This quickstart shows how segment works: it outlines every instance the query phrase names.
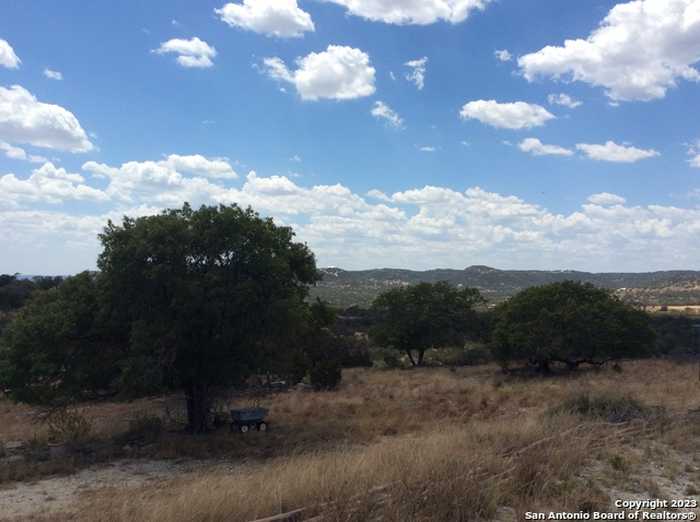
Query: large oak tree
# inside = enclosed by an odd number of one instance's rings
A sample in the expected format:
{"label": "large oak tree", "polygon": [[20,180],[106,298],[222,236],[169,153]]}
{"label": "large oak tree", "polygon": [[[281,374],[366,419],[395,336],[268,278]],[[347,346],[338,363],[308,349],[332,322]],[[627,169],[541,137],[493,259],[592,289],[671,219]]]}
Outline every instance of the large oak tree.
{"label": "large oak tree", "polygon": [[308,286],[318,278],[314,257],[306,245],[293,241],[294,234],[291,228],[278,226],[270,219],[263,219],[251,209],[243,209],[237,206],[204,206],[194,211],[187,203],[182,209],[165,211],[158,215],[133,219],[126,216],[120,225],[110,222],[100,236],[104,249],[97,260],[114,323],[127,325],[129,332],[129,350],[124,362],[122,380],[126,383],[137,382],[147,376],[173,388],[182,388],[186,394],[189,429],[194,432],[206,431],[211,395],[217,387],[233,384],[248,372],[259,367],[262,355],[261,341],[287,325],[292,311],[298,309],[307,294]]}
{"label": "large oak tree", "polygon": [[505,366],[512,362],[524,362],[546,373],[554,362],[573,368],[585,363],[597,365],[620,358],[639,356],[649,353],[654,343],[654,333],[650,327],[650,319],[647,314],[624,303],[607,290],[594,287],[590,284],[567,281],[526,289],[500,305],[495,311],[496,317],[492,340],[494,355]]}

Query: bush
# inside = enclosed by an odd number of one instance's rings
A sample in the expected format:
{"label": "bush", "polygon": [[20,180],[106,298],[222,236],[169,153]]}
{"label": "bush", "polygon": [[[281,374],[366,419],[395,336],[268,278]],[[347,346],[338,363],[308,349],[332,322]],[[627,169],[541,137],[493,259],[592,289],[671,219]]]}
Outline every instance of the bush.
{"label": "bush", "polygon": [[156,442],[161,436],[163,429],[163,422],[161,418],[153,415],[141,415],[130,421],[128,430],[124,433],[117,437],[118,442],[122,443],[133,442],[138,442],[146,444]]}
{"label": "bush", "polygon": [[338,336],[337,339],[342,346],[342,365],[344,368],[365,367],[372,367],[372,359],[370,353],[368,340],[362,337],[352,335],[350,336]]}
{"label": "bush", "polygon": [[638,419],[648,419],[663,413],[659,408],[653,408],[645,405],[631,397],[612,394],[601,394],[579,393],[568,398],[560,405],[550,410],[551,414],[564,413],[571,413],[586,417],[605,420],[612,423],[623,423]]}
{"label": "bush", "polygon": [[329,358],[315,362],[309,372],[310,383],[317,391],[322,390],[331,390],[337,388],[342,378],[342,372],[339,359]]}

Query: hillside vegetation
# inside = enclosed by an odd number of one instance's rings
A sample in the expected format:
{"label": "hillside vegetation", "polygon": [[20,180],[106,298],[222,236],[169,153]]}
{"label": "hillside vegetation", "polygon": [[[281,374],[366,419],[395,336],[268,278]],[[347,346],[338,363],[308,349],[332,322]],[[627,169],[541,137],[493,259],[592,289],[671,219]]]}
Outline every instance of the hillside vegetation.
{"label": "hillside vegetation", "polygon": [[593,273],[567,270],[551,271],[521,270],[500,270],[485,266],[471,266],[463,270],[441,269],[418,271],[398,269],[381,269],[350,271],[334,268],[322,268],[323,278],[311,291],[311,295],[325,300],[334,306],[345,307],[356,305],[367,306],[381,293],[387,289],[424,282],[446,281],[453,285],[476,288],[491,302],[498,302],[526,288],[568,280],[594,284],[599,287],[616,290],[622,298],[647,305],[690,305],[700,303],[700,271],[666,271],[643,273]]}

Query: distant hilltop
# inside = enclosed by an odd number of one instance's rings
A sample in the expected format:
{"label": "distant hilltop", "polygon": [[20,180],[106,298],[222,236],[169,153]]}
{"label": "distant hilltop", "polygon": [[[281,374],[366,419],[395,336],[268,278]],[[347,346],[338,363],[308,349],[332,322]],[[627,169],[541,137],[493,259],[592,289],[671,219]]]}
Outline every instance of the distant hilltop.
{"label": "distant hilltop", "polygon": [[335,267],[321,269],[324,279],[312,290],[312,296],[322,298],[339,307],[368,306],[378,294],[389,288],[425,282],[446,281],[454,285],[478,288],[490,302],[498,302],[528,287],[568,280],[588,282],[600,287],[613,289],[624,299],[647,305],[700,305],[700,271],[664,271],[641,273],[593,273],[570,270],[543,271],[539,270],[501,270],[483,265],[473,265],[462,270],[450,269],[437,269],[422,271],[389,268],[351,271]]}

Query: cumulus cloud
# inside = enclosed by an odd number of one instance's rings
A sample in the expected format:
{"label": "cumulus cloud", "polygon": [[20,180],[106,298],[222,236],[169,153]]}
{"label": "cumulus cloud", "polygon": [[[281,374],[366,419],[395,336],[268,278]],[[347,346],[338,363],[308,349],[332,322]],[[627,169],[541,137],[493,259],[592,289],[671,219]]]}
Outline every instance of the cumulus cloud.
{"label": "cumulus cloud", "polygon": [[566,156],[570,156],[574,154],[572,150],[562,147],[554,145],[549,145],[543,144],[538,138],[527,138],[518,145],[521,151],[537,156],[551,155]]}
{"label": "cumulus cloud", "polygon": [[563,93],[558,94],[550,94],[548,97],[548,101],[550,105],[557,105],[564,106],[570,108],[576,108],[582,105],[582,102],[574,99],[568,95]]}
{"label": "cumulus cloud", "polygon": [[370,113],[376,118],[385,120],[388,124],[395,128],[402,128],[404,124],[403,120],[395,111],[391,109],[388,105],[381,101],[376,101]]}
{"label": "cumulus cloud", "polygon": [[52,163],[48,162],[39,168],[35,169],[27,179],[21,179],[12,174],[7,174],[0,177],[0,206],[15,206],[20,203],[29,202],[60,203],[67,200],[82,200],[105,201],[109,198],[103,191],[84,184],[85,180],[82,175],[69,173],[63,168],[56,168]]}
{"label": "cumulus cloud", "polygon": [[0,150],[4,153],[7,158],[18,160],[22,160],[29,161],[35,163],[43,163],[47,161],[44,157],[41,156],[28,154],[25,150],[20,147],[17,147],[5,142],[0,141]]}
{"label": "cumulus cloud", "polygon": [[614,6],[598,27],[585,39],[566,40],[562,46],[549,45],[536,52],[522,56],[518,63],[525,78],[530,81],[538,77],[567,78],[604,88],[607,96],[616,101],[647,101],[664,97],[668,89],[676,86],[679,79],[700,82],[700,73],[693,66],[700,58],[700,5],[697,0],[635,0]]}
{"label": "cumulus cloud", "polygon": [[208,68],[213,66],[213,59],[217,54],[216,49],[197,37],[194,37],[188,40],[184,39],[172,39],[162,43],[159,48],[152,51],[157,54],[167,54],[171,53],[177,55],[176,61],[181,66],[187,68]]}
{"label": "cumulus cloud", "polygon": [[263,63],[265,72],[274,79],[292,84],[296,89],[302,99],[313,101],[324,99],[346,100],[369,96],[375,93],[375,69],[371,66],[369,55],[359,49],[345,46],[329,45],[326,51],[310,54],[296,60],[297,69],[291,71],[279,57],[264,58]]}
{"label": "cumulus cloud", "polygon": [[59,81],[63,80],[63,76],[61,72],[52,70],[47,68],[45,68],[43,72],[44,76],[50,79]]}
{"label": "cumulus cloud", "polygon": [[491,0],[325,0],[345,7],[350,14],[370,20],[399,25],[427,25],[440,21],[444,21],[455,24],[462,22],[475,10],[484,10]]}
{"label": "cumulus cloud", "polygon": [[61,106],[40,102],[29,91],[18,85],[8,88],[0,87],[0,140],[16,144],[28,144],[38,147],[75,152],[84,152],[92,150],[93,146],[76,117],[70,112]]}
{"label": "cumulus cloud", "polygon": [[624,163],[631,163],[661,155],[654,149],[641,149],[630,146],[619,145],[612,141],[608,141],[604,144],[591,144],[581,143],[576,145],[576,148],[582,152],[591,159],[601,161]]}
{"label": "cumulus cloud", "polygon": [[8,68],[18,68],[21,63],[21,61],[9,43],[5,39],[0,39],[0,66]]}
{"label": "cumulus cloud", "polygon": [[494,51],[494,54],[497,59],[502,62],[506,62],[511,61],[513,57],[511,53],[507,50],[503,49],[505,50],[498,50]]}
{"label": "cumulus cloud", "polygon": [[[159,161],[128,162],[118,166],[87,162],[82,171],[102,178],[108,187],[101,191],[111,200],[112,207],[98,214],[81,215],[22,208],[23,202],[37,201],[56,202],[81,197],[102,201],[99,189],[81,194],[79,186],[88,184],[81,174],[72,174],[50,166],[31,181],[3,177],[0,194],[15,193],[17,208],[0,207],[0,227],[5,233],[0,271],[18,270],[21,260],[33,259],[32,272],[51,272],[59,265],[64,273],[90,268],[99,248],[95,235],[110,217],[117,220],[124,214],[136,216],[154,213],[165,207],[179,206],[185,201],[197,204],[239,203],[274,217],[277,222],[294,227],[299,239],[308,243],[318,257],[320,264],[356,268],[399,266],[412,268],[459,267],[474,263],[539,268],[570,268],[607,271],[664,269],[679,265],[694,266],[700,256],[700,209],[657,205],[631,206],[620,195],[594,194],[571,212],[562,215],[513,195],[496,193],[477,186],[461,190],[438,186],[417,187],[389,194],[375,188],[363,198],[342,184],[303,186],[282,175],[265,177],[250,172],[240,187],[230,187],[217,180],[175,171],[167,158]],[[62,256],[38,256],[46,245]],[[64,182],[59,188],[49,187],[54,182]],[[117,199],[118,192],[128,198]]]}
{"label": "cumulus cloud", "polygon": [[475,119],[485,124],[498,128],[517,130],[541,126],[556,117],[540,105],[526,103],[521,101],[510,103],[500,103],[495,100],[477,100],[466,103],[462,108],[460,113],[461,119]]}
{"label": "cumulus cloud", "polygon": [[590,196],[587,201],[595,205],[605,206],[622,205],[626,203],[626,198],[610,193],[604,192],[596,194]]}
{"label": "cumulus cloud", "polygon": [[411,69],[411,71],[405,75],[406,79],[414,83],[419,90],[422,90],[424,87],[428,58],[424,57],[419,59],[409,61],[403,64]]}
{"label": "cumulus cloud", "polygon": [[373,189],[369,191],[368,191],[366,195],[371,198],[389,202],[391,201],[391,198],[385,193],[384,192],[377,189]]}
{"label": "cumulus cloud", "polygon": [[236,179],[237,175],[229,163],[224,158],[208,159],[200,155],[169,155],[165,159],[157,161],[131,161],[116,167],[91,161],[85,163],[81,169],[97,178],[106,178],[109,182],[105,191],[114,201],[143,204],[178,205],[186,201],[197,203],[215,200],[216,196],[226,192],[226,188],[217,181]]}
{"label": "cumulus cloud", "polygon": [[226,159],[220,158],[209,159],[201,155],[196,154],[194,155],[169,155],[166,160],[160,162],[164,165],[176,171],[186,173],[197,175],[202,175],[209,178],[218,179],[236,179],[238,176]]}
{"label": "cumulus cloud", "polygon": [[310,15],[299,7],[296,0],[243,0],[243,4],[228,3],[215,11],[225,23],[232,27],[237,27],[269,36],[284,38],[293,38],[302,37],[305,32],[313,32],[315,27]]}

